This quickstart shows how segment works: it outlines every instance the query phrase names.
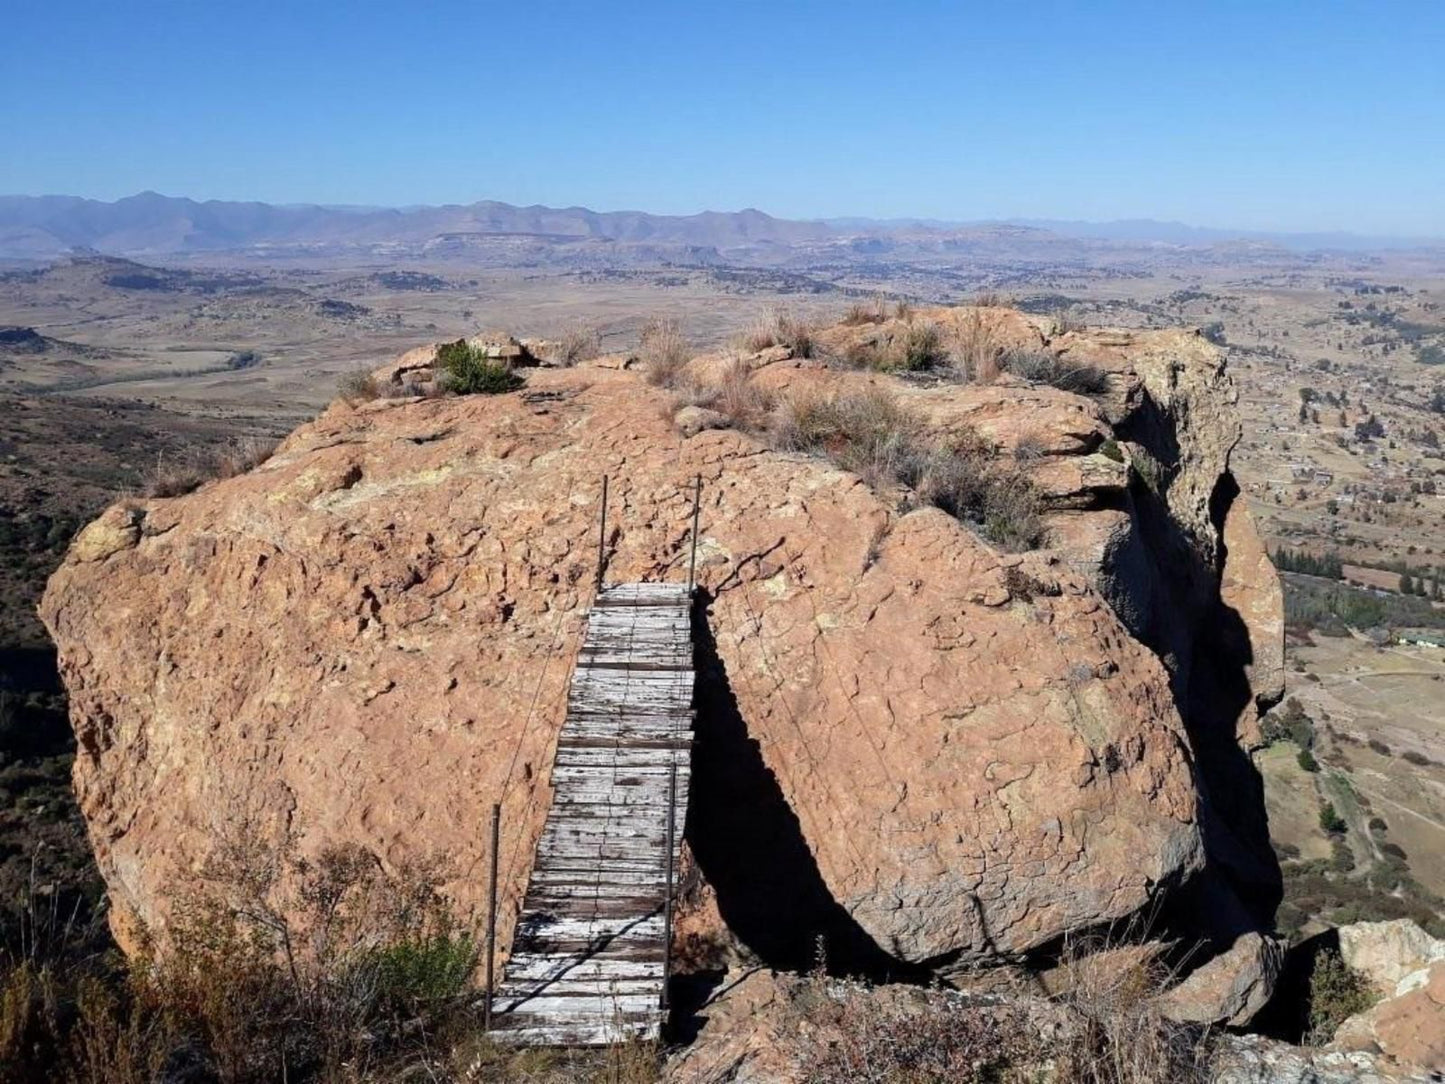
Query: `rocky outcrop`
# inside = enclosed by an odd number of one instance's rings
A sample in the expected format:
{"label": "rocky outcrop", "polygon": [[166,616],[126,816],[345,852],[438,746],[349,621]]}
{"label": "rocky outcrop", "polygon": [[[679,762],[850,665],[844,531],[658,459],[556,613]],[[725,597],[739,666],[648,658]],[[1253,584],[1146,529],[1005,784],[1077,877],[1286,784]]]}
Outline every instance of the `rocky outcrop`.
{"label": "rocky outcrop", "polygon": [[1445,1072],[1445,941],[1433,938],[1410,920],[1351,924],[1338,930],[1340,954],[1343,964],[1369,981],[1381,1000],[1367,1010],[1346,1020],[1337,1030],[1331,1047],[1347,1051],[1378,1053],[1392,1064],[1422,1071]]}
{"label": "rocky outcrop", "polygon": [[[444,855],[463,910],[483,903],[487,808],[501,802],[504,945],[549,800],[547,775],[594,573],[600,474],[612,475],[609,527],[604,543],[611,580],[678,579],[685,575],[691,479],[703,476],[697,737],[687,839],[725,930],[765,962],[807,966],[821,941],[829,966],[878,976],[1047,952],[1068,933],[1126,918],[1197,878],[1206,863],[1198,771],[1201,722],[1182,691],[1229,565],[1218,487],[1227,479],[1227,403],[1216,357],[1174,332],[1145,336],[1133,347],[1093,345],[1110,359],[1124,389],[1171,373],[1177,394],[1156,404],[1171,419],[1187,484],[1157,505],[1198,560],[1190,581],[1205,609],[1157,613],[1167,586],[1117,583],[1114,549],[1145,546],[1152,531],[1126,499],[1139,485],[1101,446],[1124,425],[1091,399],[1013,384],[912,389],[888,378],[761,362],[763,377],[785,390],[798,380],[888,380],[942,431],[965,423],[1006,449],[1028,432],[1032,464],[1057,476],[1049,547],[1026,555],[1001,553],[937,508],[912,508],[854,475],[733,430],[673,425],[670,394],[614,368],[530,371],[523,390],[482,398],[400,398],[338,405],[299,430],[261,468],[182,497],[115,508],[79,538],[42,607],[58,645],[80,749],[75,780],[119,928],[164,933],[172,904],[236,830],[303,853],[358,843],[388,865]],[[1244,643],[1267,635],[1268,585],[1240,575]],[[1269,677],[1217,659],[1250,704],[1268,699]],[[384,374],[401,385],[431,363],[415,351]],[[1241,505],[1235,536],[1252,537]]]}
{"label": "rocky outcrop", "polygon": [[1438,961],[1445,960],[1445,941],[1431,936],[1412,920],[1400,919],[1391,921],[1353,923],[1339,928],[1337,932],[1341,961],[1351,970],[1365,977],[1382,996],[1392,996],[1403,981]]}

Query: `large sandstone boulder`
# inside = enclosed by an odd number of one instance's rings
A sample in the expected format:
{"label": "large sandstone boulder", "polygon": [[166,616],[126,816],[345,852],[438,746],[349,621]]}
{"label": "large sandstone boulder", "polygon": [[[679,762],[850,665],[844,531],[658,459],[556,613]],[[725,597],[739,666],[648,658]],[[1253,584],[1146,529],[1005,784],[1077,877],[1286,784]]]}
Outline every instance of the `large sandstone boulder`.
{"label": "large sandstone boulder", "polygon": [[[1100,553],[1076,547],[1006,556],[940,510],[907,510],[850,474],[735,431],[673,426],[670,396],[629,372],[591,368],[530,371],[526,389],[504,396],[339,404],[293,434],[263,467],[178,499],[126,502],[83,533],[51,583],[41,611],[58,644],[79,744],[75,781],[123,940],[142,928],[163,937],[172,907],[236,831],[311,855],[328,844],[357,843],[391,866],[444,855],[452,894],[465,910],[484,902],[489,805],[502,803],[502,944],[507,942],[549,800],[548,769],[592,587],[601,474],[612,475],[606,550],[611,581],[684,578],[692,478],[702,474],[698,724],[687,838],[728,934],[771,963],[805,966],[822,947],[837,967],[886,975],[1014,956],[1135,913],[1196,874],[1205,862],[1193,736],[1177,708],[1178,677],[1112,604]],[[1109,425],[1087,401],[1017,389],[1044,402],[1052,460],[1088,455]],[[937,413],[984,416],[1006,442],[996,389],[930,389]],[[1066,513],[1118,523],[1118,504]]]}

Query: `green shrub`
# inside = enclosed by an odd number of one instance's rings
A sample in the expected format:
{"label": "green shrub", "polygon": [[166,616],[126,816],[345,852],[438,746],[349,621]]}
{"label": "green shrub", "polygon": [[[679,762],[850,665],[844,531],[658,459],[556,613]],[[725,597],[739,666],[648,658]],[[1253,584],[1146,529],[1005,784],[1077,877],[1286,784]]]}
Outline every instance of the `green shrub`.
{"label": "green shrub", "polygon": [[1332,853],[1331,858],[1331,868],[1338,873],[1349,873],[1355,869],[1356,863],[1352,850],[1344,839],[1336,837],[1332,839],[1331,844]]}
{"label": "green shrub", "polygon": [[1322,1045],[1330,1041],[1339,1025],[1352,1016],[1367,1009],[1374,1004],[1376,997],[1365,979],[1345,965],[1336,949],[1322,951],[1315,961],[1310,980],[1309,1011],[1309,1026],[1305,1041],[1312,1045]]}
{"label": "green shrub", "polygon": [[487,394],[501,394],[515,390],[524,383],[506,362],[488,358],[484,350],[474,346],[463,339],[444,344],[438,348],[436,363],[439,385],[446,393],[458,395]]}
{"label": "green shrub", "polygon": [[1319,771],[1319,764],[1309,749],[1300,749],[1297,759],[1300,768],[1309,773],[1315,773]]}
{"label": "green shrub", "polygon": [[1099,447],[1099,452],[1107,458],[1117,463],[1123,463],[1125,457],[1116,439],[1111,437],[1105,440]]}
{"label": "green shrub", "polygon": [[1347,824],[1337,812],[1332,802],[1325,802],[1321,806],[1319,814],[1319,824],[1322,830],[1331,835],[1341,834],[1346,831]]}

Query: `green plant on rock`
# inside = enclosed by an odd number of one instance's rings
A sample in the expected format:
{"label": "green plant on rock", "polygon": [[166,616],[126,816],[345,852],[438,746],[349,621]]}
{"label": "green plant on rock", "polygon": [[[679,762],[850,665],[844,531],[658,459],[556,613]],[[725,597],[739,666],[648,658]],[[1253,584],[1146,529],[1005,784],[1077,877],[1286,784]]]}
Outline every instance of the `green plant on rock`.
{"label": "green plant on rock", "polygon": [[461,339],[438,347],[436,363],[437,383],[446,392],[458,395],[487,394],[500,394],[516,390],[523,382],[507,363],[489,358],[485,351]]}
{"label": "green plant on rock", "polygon": [[1376,997],[1365,978],[1345,965],[1337,949],[1322,951],[1316,960],[1310,980],[1309,1027],[1305,1040],[1312,1045],[1320,1045],[1330,1041],[1339,1025],[1352,1016],[1367,1009],[1374,1004]]}

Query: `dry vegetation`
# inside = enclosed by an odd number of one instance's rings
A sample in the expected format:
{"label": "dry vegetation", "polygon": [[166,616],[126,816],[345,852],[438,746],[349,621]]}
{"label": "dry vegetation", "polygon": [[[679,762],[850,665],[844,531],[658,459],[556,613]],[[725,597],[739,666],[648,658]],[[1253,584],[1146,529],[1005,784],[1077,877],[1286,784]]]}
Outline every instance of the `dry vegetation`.
{"label": "dry vegetation", "polygon": [[278,440],[252,436],[231,439],[216,449],[194,450],[167,458],[164,454],[158,455],[154,467],[146,473],[142,486],[142,495],[153,498],[175,497],[191,492],[209,480],[232,478],[248,472],[268,460],[279,444]]}
{"label": "dry vegetation", "polygon": [[645,377],[649,383],[663,387],[672,387],[691,357],[689,345],[677,321],[667,318],[652,318],[644,327],[641,333],[639,355]]}
{"label": "dry vegetation", "polygon": [[1172,978],[1165,969],[1140,962],[1114,970],[1089,965],[1087,958],[1065,963],[1068,973],[1063,992],[1048,1001],[1022,998],[1011,1001],[939,993],[881,999],[867,988],[812,975],[793,1006],[805,1041],[802,1059],[808,1084],[857,1084],[861,1082],[925,1084],[1023,1084],[1046,1079],[1055,1084],[1186,1084],[1207,1080],[1213,1045],[1208,1030],[1167,1021],[1156,1008],[1156,997]]}
{"label": "dry vegetation", "polygon": [[1002,369],[1032,383],[1048,385],[1066,391],[1084,395],[1096,395],[1106,393],[1109,389],[1108,375],[1094,366],[1083,364],[1075,365],[1056,355],[1046,351],[1008,351],[1001,356],[999,364]]}
{"label": "dry vegetation", "polygon": [[553,356],[553,362],[564,367],[571,367],[598,357],[601,353],[601,333],[595,325],[578,325],[570,328],[565,332],[558,344]]}
{"label": "dry vegetation", "polygon": [[804,358],[813,357],[815,350],[814,327],[808,322],[793,315],[785,308],[769,309],[743,336],[743,346],[748,351],[754,353],[776,346],[786,347],[794,357]]}
{"label": "dry vegetation", "polygon": [[928,434],[921,420],[899,404],[896,398],[882,389],[870,388],[861,391],[826,394],[793,394],[782,401],[773,422],[772,437],[778,448],[823,455],[841,467],[858,474],[875,487],[908,486],[919,502],[939,508],[976,528],[988,541],[1010,551],[1033,549],[1043,542],[1040,496],[1019,467],[968,430],[946,439]]}
{"label": "dry vegetation", "polygon": [[286,1080],[357,1084],[412,1079],[440,1082],[577,1081],[642,1084],[657,1077],[658,1053],[651,1044],[628,1044],[605,1052],[551,1053],[503,1049],[487,1042],[470,980],[478,958],[470,921],[455,915],[437,889],[440,869],[422,864],[386,874],[372,855],[357,848],[332,848],[313,861],[255,844],[255,835],[238,835],[207,865],[205,889],[179,899],[167,931],[168,946],[125,963],[70,951],[77,931],[37,895],[20,938],[0,950],[0,1079],[10,1084],[63,1080],[96,1084],[144,1084],[161,1079],[246,1084]]}

